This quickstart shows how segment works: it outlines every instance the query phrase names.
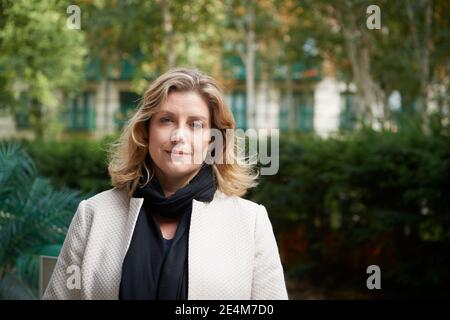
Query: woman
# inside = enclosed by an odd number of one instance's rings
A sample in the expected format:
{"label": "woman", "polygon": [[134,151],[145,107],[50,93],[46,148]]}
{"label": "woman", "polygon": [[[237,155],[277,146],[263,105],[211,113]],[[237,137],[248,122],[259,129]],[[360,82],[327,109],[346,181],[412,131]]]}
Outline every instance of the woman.
{"label": "woman", "polygon": [[[238,162],[236,140],[229,130],[236,128],[233,116],[225,104],[220,89],[213,79],[196,70],[188,69],[174,69],[156,79],[145,93],[142,104],[126,126],[118,143],[114,146],[109,167],[113,188],[81,202],[71,224],[52,276],[43,299],[141,299],[164,300],[221,299],[288,299],[283,271],[273,230],[265,207],[240,198],[250,188],[255,186],[257,176],[250,165]],[[207,156],[214,156],[214,163],[207,163]],[[219,132],[221,139],[213,138],[213,131]],[[223,138],[223,144],[214,143]]]}

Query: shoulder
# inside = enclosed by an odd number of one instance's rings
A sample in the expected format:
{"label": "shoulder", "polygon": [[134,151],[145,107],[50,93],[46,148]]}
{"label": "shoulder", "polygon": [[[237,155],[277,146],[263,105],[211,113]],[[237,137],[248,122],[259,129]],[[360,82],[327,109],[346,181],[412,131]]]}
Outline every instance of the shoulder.
{"label": "shoulder", "polygon": [[215,205],[221,208],[231,209],[241,214],[251,215],[255,215],[261,213],[266,212],[265,207],[261,204],[256,203],[250,200],[237,196],[230,196],[223,193],[217,190],[213,201]]}
{"label": "shoulder", "polygon": [[254,234],[258,241],[264,241],[268,237],[273,236],[273,230],[269,215],[264,205],[256,203],[256,202],[236,196],[228,196],[218,191],[215,196],[209,211],[216,221],[221,221],[223,226],[227,225],[227,224],[232,226],[234,231],[241,229]]}
{"label": "shoulder", "polygon": [[114,188],[101,192],[83,201],[86,208],[86,210],[95,212],[96,211],[102,210],[106,208],[127,208],[129,203],[129,199],[125,190],[121,189]]}

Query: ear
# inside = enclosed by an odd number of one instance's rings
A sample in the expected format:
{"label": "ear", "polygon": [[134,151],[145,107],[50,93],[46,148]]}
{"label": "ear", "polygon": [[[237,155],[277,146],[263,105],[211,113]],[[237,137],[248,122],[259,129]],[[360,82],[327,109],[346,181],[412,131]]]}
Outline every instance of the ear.
{"label": "ear", "polygon": [[216,150],[214,142],[215,141],[214,136],[212,136],[209,142],[207,149],[207,153],[211,154],[212,157],[216,156],[215,155]]}

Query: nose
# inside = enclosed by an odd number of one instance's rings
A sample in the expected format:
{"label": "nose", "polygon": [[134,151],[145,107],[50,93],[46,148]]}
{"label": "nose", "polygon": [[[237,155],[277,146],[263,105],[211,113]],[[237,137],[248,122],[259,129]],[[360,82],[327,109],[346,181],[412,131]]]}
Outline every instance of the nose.
{"label": "nose", "polygon": [[171,135],[170,140],[173,144],[177,144],[182,143],[182,144],[186,143],[187,139],[185,130],[181,127],[174,130],[173,131]]}

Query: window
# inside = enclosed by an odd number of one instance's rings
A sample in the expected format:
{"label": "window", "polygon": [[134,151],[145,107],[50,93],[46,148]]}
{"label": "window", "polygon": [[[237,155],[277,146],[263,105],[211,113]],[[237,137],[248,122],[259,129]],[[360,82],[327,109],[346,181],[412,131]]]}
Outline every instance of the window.
{"label": "window", "polygon": [[289,124],[291,121],[294,130],[306,133],[314,131],[314,97],[313,92],[294,92],[292,95],[292,104],[293,102],[292,111],[290,116],[289,107],[289,99],[286,93],[282,95],[280,107],[280,129],[285,130],[289,129]]}
{"label": "window", "polygon": [[115,117],[115,121],[120,130],[125,124],[131,117],[137,109],[141,96],[133,92],[124,91],[120,93],[120,109]]}
{"label": "window", "polygon": [[29,117],[29,115],[31,111],[32,106],[30,97],[26,95],[21,95],[19,101],[18,105],[16,107],[15,117],[16,125],[18,129],[28,129],[32,127]]}
{"label": "window", "polygon": [[65,109],[63,113],[63,121],[65,124],[66,129],[73,130],[88,131],[95,130],[96,119],[95,106],[95,92],[86,91],[74,99],[66,99],[66,104]]}
{"label": "window", "polygon": [[296,115],[295,114],[297,127],[301,132],[307,133],[313,131],[314,127],[314,97],[312,92],[306,92],[302,93],[298,93],[294,94],[294,99]]}
{"label": "window", "polygon": [[245,130],[247,126],[247,115],[246,96],[245,92],[240,91],[236,91],[232,93],[231,100],[231,110],[235,119],[237,129],[238,128],[240,128]]}
{"label": "window", "polygon": [[288,130],[289,126],[288,124],[289,114],[289,108],[288,103],[289,105],[289,100],[287,94],[282,94],[280,103],[279,120],[279,126],[280,130]]}
{"label": "window", "polygon": [[355,96],[353,93],[349,92],[344,92],[342,93],[341,94],[341,98],[340,123],[340,129],[343,130],[350,130],[354,128],[356,116],[355,109]]}

